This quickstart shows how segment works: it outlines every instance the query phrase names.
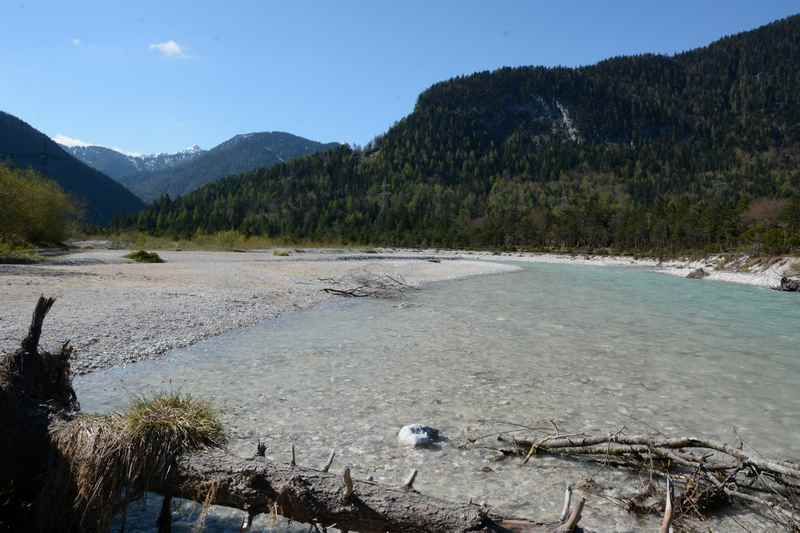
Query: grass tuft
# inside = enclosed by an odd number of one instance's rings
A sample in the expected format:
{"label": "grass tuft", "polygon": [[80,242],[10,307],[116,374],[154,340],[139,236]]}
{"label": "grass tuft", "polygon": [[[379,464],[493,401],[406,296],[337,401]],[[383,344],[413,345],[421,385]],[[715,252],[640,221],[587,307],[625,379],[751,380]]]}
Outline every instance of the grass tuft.
{"label": "grass tuft", "polygon": [[140,250],[138,251],[129,253],[125,257],[134,261],[142,263],[164,263],[163,259],[155,252],[148,252],[144,250]]}
{"label": "grass tuft", "polygon": [[142,443],[157,442],[176,456],[205,447],[220,447],[225,441],[222,427],[214,411],[207,402],[194,399],[190,396],[177,394],[163,394],[151,399],[136,399],[124,416],[126,435]]}
{"label": "grass tuft", "polygon": [[71,421],[59,424],[52,431],[52,441],[60,459],[58,466],[48,477],[48,486],[43,495],[54,506],[54,520],[59,516],[79,516],[81,522],[76,529],[109,530],[115,504],[142,494],[148,487],[167,479],[176,459],[181,455],[205,448],[223,446],[226,440],[222,426],[210,404],[187,395],[164,393],[150,399],[141,398],[134,401],[127,411],[106,416],[82,415]]}
{"label": "grass tuft", "polygon": [[290,256],[290,252],[287,250],[279,250],[275,249],[277,250],[273,250],[272,254],[273,256],[282,257],[286,257]]}

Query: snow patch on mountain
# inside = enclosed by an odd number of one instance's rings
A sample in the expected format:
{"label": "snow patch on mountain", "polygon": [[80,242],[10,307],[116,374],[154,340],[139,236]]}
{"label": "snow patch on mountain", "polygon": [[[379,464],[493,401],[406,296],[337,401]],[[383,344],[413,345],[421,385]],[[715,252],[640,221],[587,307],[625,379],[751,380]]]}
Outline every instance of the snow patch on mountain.
{"label": "snow patch on mountain", "polygon": [[563,104],[556,99],[555,103],[561,114],[561,119],[562,125],[571,140],[576,142],[580,142],[579,130],[575,127],[573,119],[571,118],[567,109]]}
{"label": "snow patch on mountain", "polygon": [[158,171],[174,167],[178,164],[191,160],[206,152],[196,144],[175,153],[141,154],[128,152],[115,148],[90,145],[74,145],[62,144],[64,149],[83,162],[115,178],[120,178],[141,172],[150,171]]}

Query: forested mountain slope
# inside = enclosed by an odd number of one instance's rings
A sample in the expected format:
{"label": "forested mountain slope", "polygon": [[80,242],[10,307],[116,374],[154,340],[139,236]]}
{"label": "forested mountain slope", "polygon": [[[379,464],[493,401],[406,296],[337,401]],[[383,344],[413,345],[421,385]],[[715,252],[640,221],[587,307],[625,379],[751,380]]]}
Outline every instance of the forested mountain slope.
{"label": "forested mountain slope", "polygon": [[364,149],[343,148],[214,183],[176,201],[164,199],[126,224],[156,233],[183,235],[227,229],[300,238],[334,238],[407,245],[568,247],[637,250],[674,249],[727,249],[748,244],[771,253],[800,247],[800,16],[794,16],[751,31],[722,39],[706,47],[673,56],[648,55],[614,58],[583,68],[521,67],[473,74],[438,83],[420,95],[414,111]]}
{"label": "forested mountain slope", "polygon": [[94,224],[108,224],[115,216],[133,213],[144,207],[143,202],[124,187],[107,176],[76,159],[48,137],[21,120],[7,113],[0,112],[0,160],[20,168],[31,168],[52,179],[74,198],[84,211],[84,221]]}

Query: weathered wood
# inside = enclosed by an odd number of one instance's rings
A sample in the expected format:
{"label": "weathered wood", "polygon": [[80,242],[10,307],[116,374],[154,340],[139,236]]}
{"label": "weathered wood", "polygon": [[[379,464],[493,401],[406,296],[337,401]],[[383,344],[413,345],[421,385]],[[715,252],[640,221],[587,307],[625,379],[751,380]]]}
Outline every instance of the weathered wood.
{"label": "weathered wood", "polygon": [[660,533],[670,533],[673,514],[672,502],[673,496],[673,487],[669,476],[667,479],[667,486],[665,500],[665,509],[664,514],[660,528]]}
{"label": "weathered wood", "polygon": [[659,449],[676,450],[695,448],[711,450],[725,454],[734,458],[746,466],[750,465],[762,471],[766,471],[800,480],[800,467],[791,466],[775,461],[748,454],[742,450],[718,441],[694,437],[664,438],[642,435],[609,434],[611,435],[552,438],[542,442],[532,441],[514,440],[515,444],[523,448],[530,448],[533,452],[540,451],[571,453],[578,453],[581,448],[593,454],[612,453],[616,450],[620,452],[626,451],[629,453],[639,446],[644,452]]}
{"label": "weathered wood", "polygon": [[488,508],[473,504],[460,504],[424,495],[418,492],[371,482],[352,479],[353,492],[350,498],[345,499],[346,487],[341,475],[305,467],[267,463],[260,459],[240,459],[220,450],[211,450],[179,459],[173,495],[205,503],[214,486],[213,495],[209,503],[241,509],[251,514],[276,512],[294,521],[327,527],[336,524],[337,528],[365,533],[390,531],[404,533],[484,531],[488,532],[551,533],[560,527],[558,523],[545,523],[502,516]]}
{"label": "weathered wood", "polygon": [[67,417],[79,408],[71,383],[70,364],[72,349],[66,341],[59,351],[54,353],[38,350],[43,323],[54,302],[53,298],[40,297],[35,306],[28,332],[17,351],[0,355],[0,440],[0,510],[0,530],[6,529],[22,531],[35,529],[34,519],[39,514],[34,503],[41,489],[50,454],[49,423]]}
{"label": "weathered wood", "polygon": [[[734,447],[716,440],[693,437],[666,438],[660,435],[627,435],[621,432],[599,435],[576,434],[565,435],[557,433],[533,439],[510,439],[499,433],[496,437],[498,441],[510,444],[512,448],[492,448],[506,455],[515,455],[528,459],[538,454],[550,454],[583,458],[604,464],[645,470],[650,474],[665,477],[669,480],[663,514],[661,532],[669,532],[671,523],[684,512],[703,515],[702,509],[715,509],[720,503],[738,500],[750,504],[756,504],[769,511],[765,515],[781,526],[800,532],[800,465],[748,453],[741,447]],[[677,498],[671,493],[673,482],[677,482],[687,489]],[[644,507],[632,505],[639,512],[654,512],[658,509],[655,504]],[[467,446],[477,443],[472,439]],[[769,495],[762,498],[758,493]]]}
{"label": "weathered wood", "polygon": [[559,519],[560,522],[564,522],[569,516],[573,489],[572,486],[567,486],[565,492],[564,501],[561,513]]}
{"label": "weathered wood", "polygon": [[21,343],[22,350],[29,353],[37,353],[43,324],[45,318],[55,301],[55,298],[46,298],[42,295],[38,300],[34,310],[28,334]]}
{"label": "weathered wood", "polygon": [[322,472],[328,472],[332,465],[334,461],[335,457],[335,450],[332,449],[326,463],[322,468]]}

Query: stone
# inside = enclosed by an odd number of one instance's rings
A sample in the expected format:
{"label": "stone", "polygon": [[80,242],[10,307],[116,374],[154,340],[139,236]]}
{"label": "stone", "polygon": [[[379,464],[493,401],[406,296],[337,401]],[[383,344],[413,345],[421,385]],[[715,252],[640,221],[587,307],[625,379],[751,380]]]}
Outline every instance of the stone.
{"label": "stone", "polygon": [[398,442],[403,445],[411,447],[420,447],[429,446],[440,440],[439,430],[416,423],[403,426],[398,433]]}
{"label": "stone", "polygon": [[686,277],[689,279],[702,279],[710,275],[708,272],[706,272],[703,268],[699,268],[689,273]]}

